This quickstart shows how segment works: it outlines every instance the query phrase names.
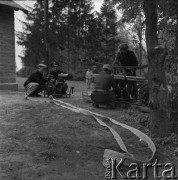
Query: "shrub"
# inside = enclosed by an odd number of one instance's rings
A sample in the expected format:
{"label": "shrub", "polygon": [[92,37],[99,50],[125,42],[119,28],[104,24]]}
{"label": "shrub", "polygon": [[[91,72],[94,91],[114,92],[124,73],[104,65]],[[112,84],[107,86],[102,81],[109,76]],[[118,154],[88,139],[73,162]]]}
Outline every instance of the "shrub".
{"label": "shrub", "polygon": [[23,67],[18,71],[16,73],[18,77],[27,77],[36,69],[34,67],[26,66],[24,67]]}
{"label": "shrub", "polygon": [[85,75],[86,71],[82,70],[80,70],[76,72],[75,73],[73,77],[73,80],[80,81],[84,81],[85,79]]}

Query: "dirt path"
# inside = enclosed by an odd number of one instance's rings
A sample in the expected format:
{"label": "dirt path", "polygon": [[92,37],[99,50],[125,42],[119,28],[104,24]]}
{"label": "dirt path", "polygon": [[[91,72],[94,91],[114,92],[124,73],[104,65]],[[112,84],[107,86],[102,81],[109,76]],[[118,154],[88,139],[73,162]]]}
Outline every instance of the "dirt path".
{"label": "dirt path", "polygon": [[[40,103],[25,101],[23,93],[13,92],[5,92],[1,91],[0,94],[0,146],[0,180],[80,180],[100,180],[105,179],[105,169],[102,164],[104,150],[106,149],[118,150],[118,147],[110,132],[106,129],[102,127],[92,119],[83,115],[78,114],[51,104]],[[88,110],[97,111],[92,106],[85,103],[82,101],[79,91],[70,99],[65,99],[63,100],[82,107],[90,109]],[[118,114],[121,116],[127,113],[127,110],[119,109],[112,111],[99,109],[97,112],[105,114],[117,118]],[[159,159],[165,162],[169,160],[168,155],[158,154]],[[153,179],[152,174],[148,179]],[[121,179],[117,173],[118,179]]]}

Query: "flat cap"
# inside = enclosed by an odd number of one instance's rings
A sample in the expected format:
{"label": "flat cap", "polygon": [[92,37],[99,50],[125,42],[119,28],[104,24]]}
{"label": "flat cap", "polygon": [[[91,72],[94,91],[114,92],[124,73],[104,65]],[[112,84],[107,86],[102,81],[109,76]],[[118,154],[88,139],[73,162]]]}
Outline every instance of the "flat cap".
{"label": "flat cap", "polygon": [[38,64],[38,65],[39,68],[44,67],[42,68],[46,68],[48,67],[44,64]]}
{"label": "flat cap", "polygon": [[126,50],[130,47],[125,43],[123,43],[119,45],[119,49],[124,50]]}
{"label": "flat cap", "polygon": [[111,71],[112,71],[112,67],[108,64],[104,64],[103,66],[103,70],[104,69]]}
{"label": "flat cap", "polygon": [[51,67],[59,67],[59,63],[55,61],[54,61],[51,63]]}

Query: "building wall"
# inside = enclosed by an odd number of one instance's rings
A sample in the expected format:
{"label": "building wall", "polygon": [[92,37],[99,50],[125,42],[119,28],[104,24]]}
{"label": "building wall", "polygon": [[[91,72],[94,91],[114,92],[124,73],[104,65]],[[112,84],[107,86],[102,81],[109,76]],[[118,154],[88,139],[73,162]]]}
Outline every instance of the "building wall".
{"label": "building wall", "polygon": [[0,6],[0,83],[15,83],[16,81],[15,68],[16,70],[15,59],[15,43],[14,24],[14,10],[8,7],[4,6]]}

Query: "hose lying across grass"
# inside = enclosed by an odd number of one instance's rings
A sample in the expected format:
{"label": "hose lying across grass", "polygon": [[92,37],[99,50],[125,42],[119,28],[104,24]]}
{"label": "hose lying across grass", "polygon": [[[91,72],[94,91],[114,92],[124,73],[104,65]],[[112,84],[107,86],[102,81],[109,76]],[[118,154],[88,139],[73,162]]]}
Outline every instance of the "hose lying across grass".
{"label": "hose lying across grass", "polygon": [[[44,102],[49,103],[53,103],[58,106],[69,109],[70,110],[77,113],[81,113],[87,116],[94,118],[100,125],[108,128],[114,137],[122,152],[117,152],[112,150],[106,149],[104,153],[104,157],[103,166],[106,160],[111,158],[113,159],[117,158],[118,159],[122,158],[126,158],[126,161],[124,163],[125,165],[129,165],[132,163],[137,163],[139,164],[146,163],[150,162],[153,158],[155,154],[156,150],[156,148],[153,142],[150,137],[147,136],[147,135],[140,131],[132,127],[125,124],[119,122],[109,117],[104,116],[100,114],[81,108],[74,106],[68,103],[66,103],[60,100],[55,99],[52,97],[48,100],[37,100],[27,97],[25,98],[28,100],[42,103]],[[120,135],[111,127],[102,121],[102,118],[104,118],[108,120],[113,123],[113,124],[118,125],[130,131],[136,136],[138,137],[140,141],[144,141],[148,146],[152,152],[152,153],[151,157],[149,157],[143,160],[144,159],[137,159],[135,155],[128,152],[127,148]]]}

